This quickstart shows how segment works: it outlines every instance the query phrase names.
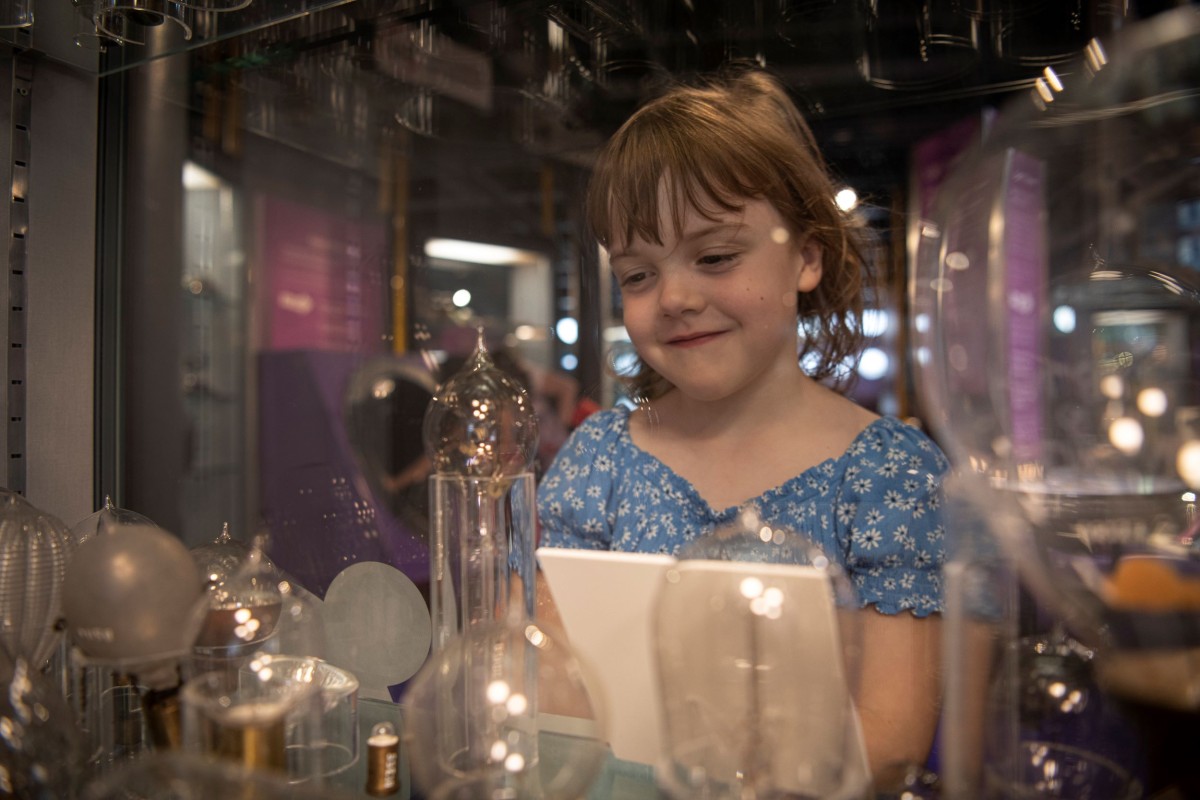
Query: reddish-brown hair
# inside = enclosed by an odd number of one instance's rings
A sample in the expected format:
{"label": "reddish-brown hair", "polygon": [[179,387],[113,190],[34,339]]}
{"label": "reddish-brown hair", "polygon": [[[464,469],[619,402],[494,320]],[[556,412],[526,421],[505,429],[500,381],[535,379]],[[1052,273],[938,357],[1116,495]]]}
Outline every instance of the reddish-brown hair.
{"label": "reddish-brown hair", "polygon": [[[762,70],[748,69],[717,75],[695,85],[678,85],[636,111],[605,145],[596,163],[588,191],[587,218],[590,231],[604,247],[636,237],[661,245],[659,201],[661,188],[672,203],[669,216],[678,236],[688,207],[706,216],[742,209],[748,199],[766,200],[783,216],[796,243],[807,235],[821,246],[823,275],[815,291],[799,294],[798,313],[805,335],[798,355],[815,379],[837,378],[846,359],[856,355],[862,343],[863,294],[868,272],[861,227],[834,204],[834,184],[811,131],[781,83]],[[654,399],[671,386],[642,361],[628,381],[630,391],[639,399]]]}

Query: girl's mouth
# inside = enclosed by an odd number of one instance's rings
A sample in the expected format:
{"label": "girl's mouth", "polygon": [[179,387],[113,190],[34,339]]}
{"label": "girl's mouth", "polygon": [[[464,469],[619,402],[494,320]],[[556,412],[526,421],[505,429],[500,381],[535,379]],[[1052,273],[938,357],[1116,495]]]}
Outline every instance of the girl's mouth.
{"label": "girl's mouth", "polygon": [[707,343],[722,335],[722,331],[713,331],[711,332],[702,332],[675,337],[668,340],[668,345],[681,348],[687,348],[699,346]]}

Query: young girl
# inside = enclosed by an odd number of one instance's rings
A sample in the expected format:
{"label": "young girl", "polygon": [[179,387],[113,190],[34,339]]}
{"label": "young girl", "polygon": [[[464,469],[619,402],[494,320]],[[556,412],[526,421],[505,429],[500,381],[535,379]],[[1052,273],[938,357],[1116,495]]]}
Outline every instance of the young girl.
{"label": "young girl", "polygon": [[541,545],[671,553],[731,519],[749,501],[770,524],[804,533],[845,564],[864,603],[862,689],[857,701],[873,770],[926,759],[936,725],[938,704],[936,669],[942,532],[936,495],[947,460],[925,434],[895,419],[879,417],[823,385],[859,344],[865,264],[855,225],[834,205],[834,190],[813,136],[781,85],[762,71],[750,71],[671,91],[636,112],[606,145],[596,166],[588,195],[588,225],[608,254],[623,300],[624,323],[640,361],[629,385],[637,410],[613,409],[592,415],[568,440],[539,487]]}

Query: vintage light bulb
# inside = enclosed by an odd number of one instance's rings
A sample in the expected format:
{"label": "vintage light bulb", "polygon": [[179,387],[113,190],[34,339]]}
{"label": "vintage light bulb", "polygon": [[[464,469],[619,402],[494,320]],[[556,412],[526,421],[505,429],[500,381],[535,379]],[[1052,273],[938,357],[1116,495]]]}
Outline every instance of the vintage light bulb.
{"label": "vintage light bulb", "polygon": [[145,526],[154,527],[155,523],[137,512],[115,506],[110,495],[106,495],[103,507],[73,525],[70,529],[78,545],[96,535],[105,535],[118,532],[128,526]]}
{"label": "vintage light bulb", "polygon": [[500,479],[528,471],[536,458],[538,435],[537,418],[528,395],[517,381],[494,365],[480,330],[476,348],[462,369],[441,386],[431,401],[425,415],[423,434],[426,451],[436,473],[479,478]]}
{"label": "vintage light bulb", "polygon": [[55,517],[38,509],[15,492],[0,488],[0,642],[15,656],[25,656],[38,666],[43,665],[53,652],[59,637],[55,627],[60,615],[67,568],[75,547],[73,537],[65,525]]}

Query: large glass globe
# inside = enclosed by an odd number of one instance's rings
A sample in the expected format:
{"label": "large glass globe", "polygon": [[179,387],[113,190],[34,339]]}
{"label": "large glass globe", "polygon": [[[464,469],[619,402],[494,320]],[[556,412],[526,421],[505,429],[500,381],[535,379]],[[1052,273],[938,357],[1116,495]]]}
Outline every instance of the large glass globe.
{"label": "large glass globe", "polygon": [[1060,74],[1047,70],[1028,95],[1001,111],[981,148],[955,167],[939,192],[932,215],[919,226],[918,262],[911,283],[917,376],[926,415],[959,468],[958,488],[977,509],[1035,597],[1076,637],[1097,649],[1096,668],[1104,686],[1122,698],[1200,720],[1200,561],[1195,499],[1200,486],[1200,44],[1200,12],[1193,5],[1155,16],[1109,41],[1089,43],[1078,65]]}
{"label": "large glass globe", "polygon": [[749,506],[730,522],[680,549],[654,604],[655,640],[664,724],[664,762],[658,765],[658,781],[673,798],[720,800],[753,797],[860,797],[871,779],[854,705],[860,647],[857,592],[843,569],[804,535],[768,524]]}

